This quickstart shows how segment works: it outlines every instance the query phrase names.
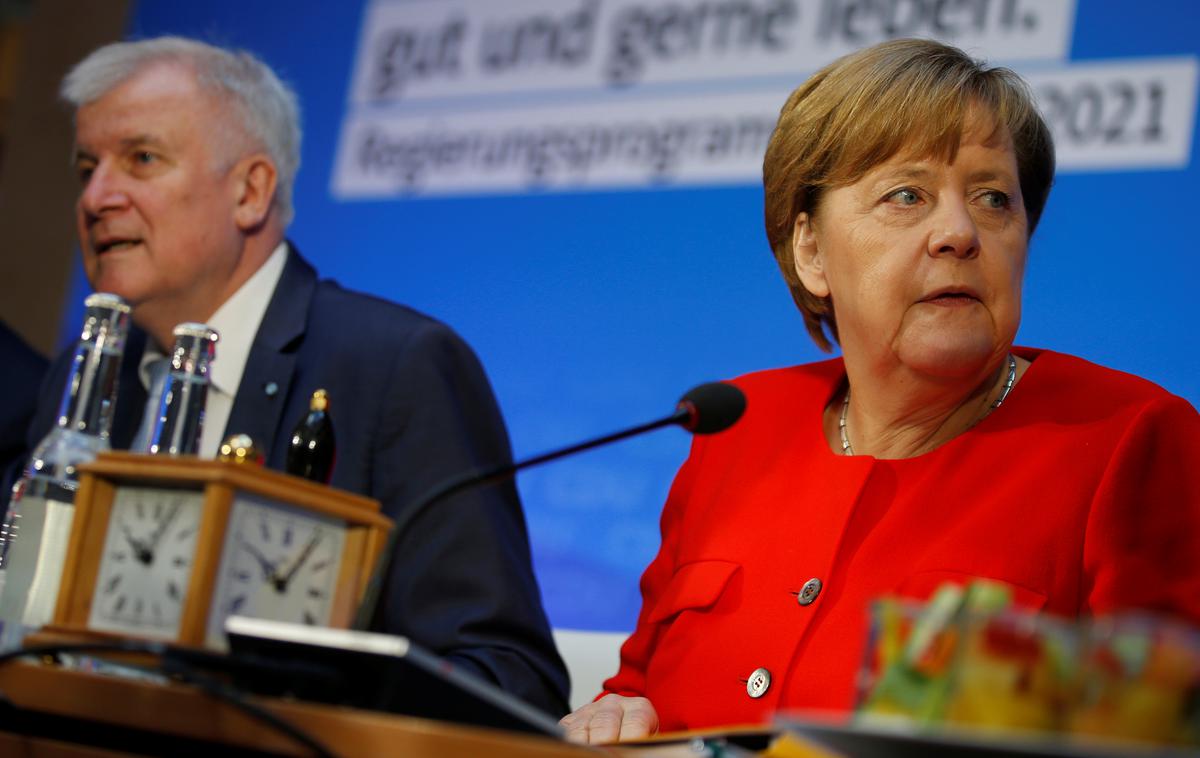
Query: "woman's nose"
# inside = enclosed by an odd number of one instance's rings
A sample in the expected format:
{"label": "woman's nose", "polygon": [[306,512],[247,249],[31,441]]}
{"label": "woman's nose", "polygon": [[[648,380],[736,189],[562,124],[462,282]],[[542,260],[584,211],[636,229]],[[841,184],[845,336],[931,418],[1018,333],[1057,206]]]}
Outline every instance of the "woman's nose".
{"label": "woman's nose", "polygon": [[931,216],[931,222],[934,226],[929,239],[929,254],[934,256],[949,255],[961,258],[970,258],[978,254],[980,245],[977,225],[965,201],[942,202]]}

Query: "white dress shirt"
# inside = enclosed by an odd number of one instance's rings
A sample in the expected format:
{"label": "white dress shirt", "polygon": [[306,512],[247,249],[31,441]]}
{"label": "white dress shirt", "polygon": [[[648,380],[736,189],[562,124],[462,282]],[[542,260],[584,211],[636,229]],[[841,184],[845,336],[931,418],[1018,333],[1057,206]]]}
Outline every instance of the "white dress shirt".
{"label": "white dress shirt", "polygon": [[[217,453],[252,346],[266,309],[282,274],[287,257],[287,243],[281,242],[262,266],[228,299],[214,313],[206,323],[220,334],[214,358],[209,368],[210,385],[208,390],[199,453],[201,458],[213,458]],[[139,365],[139,376],[144,387],[149,390],[148,364],[164,355],[149,339]]]}

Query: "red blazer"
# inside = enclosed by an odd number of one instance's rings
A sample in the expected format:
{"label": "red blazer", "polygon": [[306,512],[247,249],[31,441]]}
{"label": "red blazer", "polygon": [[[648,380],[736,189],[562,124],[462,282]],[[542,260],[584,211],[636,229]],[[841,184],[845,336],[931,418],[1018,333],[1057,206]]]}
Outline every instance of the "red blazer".
{"label": "red blazer", "polygon": [[[934,451],[909,460],[834,455],[822,433],[822,412],[845,378],[841,360],[748,375],[735,382],[749,398],[745,417],[727,433],[696,439],[690,457],[679,472],[662,515],[662,547],[642,578],[643,605],[635,631],[622,648],[620,671],[604,685],[607,692],[648,697],[658,710],[664,731],[767,720],[779,709],[845,709],[854,706],[854,682],[865,643],[867,603],[883,593],[925,597],[943,581],[985,577],[1013,585],[1018,604],[1070,616],[1135,608],[1162,611],[1200,621],[1200,417],[1188,403],[1143,380],[1050,351],[1018,350],[1032,365],[1004,404],[972,429]],[[759,668],[769,671],[769,684],[758,699],[749,696],[747,681]],[[801,605],[798,594],[811,578],[822,583],[814,601]]]}

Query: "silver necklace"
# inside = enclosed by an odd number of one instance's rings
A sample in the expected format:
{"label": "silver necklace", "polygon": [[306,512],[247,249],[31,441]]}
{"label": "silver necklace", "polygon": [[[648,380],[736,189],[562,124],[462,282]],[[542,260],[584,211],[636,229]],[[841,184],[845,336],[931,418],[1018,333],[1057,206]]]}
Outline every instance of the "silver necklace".
{"label": "silver necklace", "polygon": [[[839,432],[843,455],[852,456],[854,453],[847,432],[847,417],[850,400],[850,390],[848,386],[844,399],[839,421]],[[1007,397],[1013,386],[1015,381],[1017,365],[1014,356],[1009,352],[1008,357],[1008,373],[1000,395],[989,407],[987,415],[992,411],[1000,407]]]}

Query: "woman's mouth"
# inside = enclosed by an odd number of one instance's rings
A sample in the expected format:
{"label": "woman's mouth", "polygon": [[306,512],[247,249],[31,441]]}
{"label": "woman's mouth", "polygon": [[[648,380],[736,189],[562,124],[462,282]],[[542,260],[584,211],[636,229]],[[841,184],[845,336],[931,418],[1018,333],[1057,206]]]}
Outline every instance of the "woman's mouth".
{"label": "woman's mouth", "polygon": [[940,289],[923,298],[920,302],[943,307],[961,307],[976,304],[980,302],[978,295],[972,288],[964,286],[953,286]]}
{"label": "woman's mouth", "polygon": [[949,292],[951,293],[943,293],[923,301],[930,304],[952,307],[973,304],[979,302],[978,298],[966,293]]}

